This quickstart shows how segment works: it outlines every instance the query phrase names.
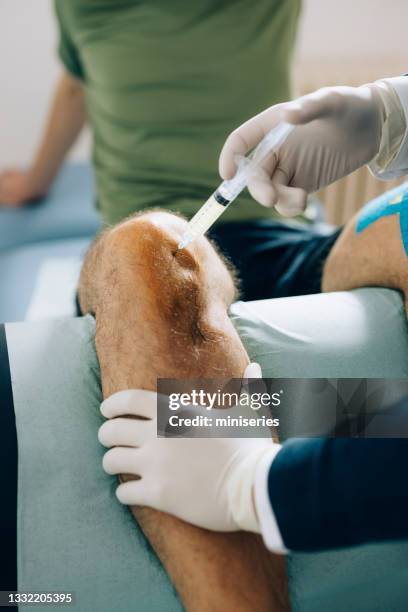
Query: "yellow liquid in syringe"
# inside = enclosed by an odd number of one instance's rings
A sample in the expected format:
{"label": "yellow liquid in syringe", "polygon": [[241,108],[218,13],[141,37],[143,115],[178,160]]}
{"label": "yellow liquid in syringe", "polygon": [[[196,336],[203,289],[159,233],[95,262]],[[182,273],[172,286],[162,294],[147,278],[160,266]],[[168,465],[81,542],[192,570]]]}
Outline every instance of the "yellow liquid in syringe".
{"label": "yellow liquid in syringe", "polygon": [[208,230],[223,213],[228,206],[229,202],[225,201],[227,203],[223,204],[219,203],[215,198],[214,192],[210,197],[189,222],[187,230],[178,246],[179,250],[184,248],[191,242],[200,236],[204,235]]}
{"label": "yellow liquid in syringe", "polygon": [[199,210],[189,223],[187,229],[178,246],[179,250],[183,249],[195,239],[200,236],[205,234],[208,230],[229,206],[238,196],[246,186],[251,175],[255,170],[261,166],[266,157],[279,148],[293,130],[295,126],[282,121],[278,125],[271,129],[264,137],[250,155],[243,159],[242,163],[239,164],[235,176],[229,180],[224,180],[218,188],[207,201]]}

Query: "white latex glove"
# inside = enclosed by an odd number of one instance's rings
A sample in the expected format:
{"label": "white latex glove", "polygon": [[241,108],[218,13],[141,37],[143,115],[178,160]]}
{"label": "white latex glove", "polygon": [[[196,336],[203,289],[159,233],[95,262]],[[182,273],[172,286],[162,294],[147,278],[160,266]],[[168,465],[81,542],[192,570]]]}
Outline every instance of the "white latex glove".
{"label": "white latex glove", "polygon": [[[104,423],[99,430],[99,440],[104,446],[113,447],[104,455],[103,466],[107,474],[127,474],[139,476],[139,480],[129,481],[118,486],[117,497],[124,504],[146,506],[169,513],[197,526],[218,531],[232,531],[242,529],[252,531],[259,531],[252,495],[256,468],[267,453],[276,454],[277,445],[267,438],[191,438],[157,438],[157,393],[141,390],[127,390],[113,395],[101,404],[102,415],[111,420]],[[252,378],[261,374],[258,364],[250,364],[243,377]],[[145,420],[130,418],[124,415],[133,415]],[[251,417],[257,414],[248,408]]]}
{"label": "white latex glove", "polygon": [[307,195],[343,177],[371,161],[378,154],[385,112],[377,84],[358,87],[336,87],[324,88],[291,102],[273,106],[244,123],[230,134],[225,143],[219,159],[219,171],[222,179],[231,179],[236,170],[236,160],[257,145],[264,135],[282,120],[297,125],[276,154],[272,154],[265,162],[262,169],[250,180],[248,188],[254,199],[265,206],[274,206],[281,214],[289,216],[298,214],[306,208]]}

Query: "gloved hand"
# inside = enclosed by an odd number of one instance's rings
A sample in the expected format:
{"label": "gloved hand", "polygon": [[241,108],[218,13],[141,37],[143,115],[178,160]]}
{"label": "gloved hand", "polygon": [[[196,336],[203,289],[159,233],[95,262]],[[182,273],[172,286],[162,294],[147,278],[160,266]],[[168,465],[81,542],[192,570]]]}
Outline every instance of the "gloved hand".
{"label": "gloved hand", "polygon": [[[157,438],[156,393],[142,390],[127,390],[113,395],[101,404],[102,415],[111,420],[104,423],[99,430],[99,440],[104,446],[113,447],[104,455],[103,466],[108,474],[131,474],[141,478],[118,485],[117,498],[124,504],[146,506],[169,513],[200,527],[220,531],[232,531],[242,529],[252,531],[259,531],[252,495],[256,468],[266,455],[274,455],[280,447],[268,438]],[[254,364],[249,365],[243,377],[254,378]],[[124,415],[133,415],[145,420],[137,420]],[[250,416],[257,416],[249,407]]]}
{"label": "gloved hand", "polygon": [[219,159],[219,169],[222,179],[231,179],[236,170],[236,160],[258,144],[265,134],[282,120],[297,125],[276,154],[272,154],[265,162],[262,169],[250,180],[248,188],[254,199],[265,206],[274,206],[283,215],[292,216],[301,212],[306,208],[307,195],[343,177],[371,161],[379,151],[383,123],[385,119],[385,112],[378,85],[374,84],[358,87],[334,87],[324,88],[291,102],[273,106],[244,123],[230,134],[225,143]]}

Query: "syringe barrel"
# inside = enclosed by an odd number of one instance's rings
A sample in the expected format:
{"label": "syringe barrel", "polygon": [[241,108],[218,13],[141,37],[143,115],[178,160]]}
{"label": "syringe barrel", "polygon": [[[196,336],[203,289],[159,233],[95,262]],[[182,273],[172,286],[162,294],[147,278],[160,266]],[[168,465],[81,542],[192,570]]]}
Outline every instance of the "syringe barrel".
{"label": "syringe barrel", "polygon": [[230,204],[234,201],[247,185],[248,181],[267,156],[281,145],[294,128],[294,126],[283,122],[281,122],[266,135],[258,145],[250,156],[241,159],[235,176],[229,180],[224,180],[206,202],[193,217],[189,223],[188,228],[178,248],[183,248],[193,240],[198,237],[204,235],[223,213]]}
{"label": "syringe barrel", "polygon": [[217,190],[213,194],[217,201],[220,201],[220,198],[228,202],[228,205],[237,198],[239,194],[243,191],[247,184],[248,178],[248,172],[241,171],[235,175],[232,179],[223,181],[219,186]]}
{"label": "syringe barrel", "polygon": [[237,171],[233,178],[222,182],[215,193],[215,195],[219,194],[230,203],[237,198],[247,185],[249,180],[270,154],[279,148],[293,130],[295,126],[285,122],[281,122],[271,130],[267,134],[249,156],[240,159]]}
{"label": "syringe barrel", "polygon": [[208,230],[222,214],[226,209],[230,202],[228,201],[219,194],[217,189],[210,197],[189,222],[188,233],[193,239],[205,234]]}

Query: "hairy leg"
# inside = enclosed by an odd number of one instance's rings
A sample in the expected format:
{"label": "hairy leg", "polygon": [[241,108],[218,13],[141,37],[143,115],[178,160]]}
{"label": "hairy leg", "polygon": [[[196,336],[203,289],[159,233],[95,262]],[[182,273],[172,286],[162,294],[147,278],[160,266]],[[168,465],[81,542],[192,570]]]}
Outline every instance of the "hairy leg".
{"label": "hairy leg", "polygon": [[[127,221],[103,236],[87,256],[81,278],[80,298],[83,311],[95,313],[97,326],[96,343],[101,369],[104,397],[126,388],[155,389],[157,378],[217,378],[240,377],[249,359],[227,315],[227,309],[234,296],[234,287],[230,274],[207,240],[199,240],[187,251],[176,253],[176,246],[185,226],[183,219],[164,213],[149,213]],[[258,536],[246,533],[224,534],[211,532],[194,527],[170,516],[150,509],[133,507],[132,511],[167,570],[187,610],[284,610],[289,608],[284,560],[267,552]]]}

